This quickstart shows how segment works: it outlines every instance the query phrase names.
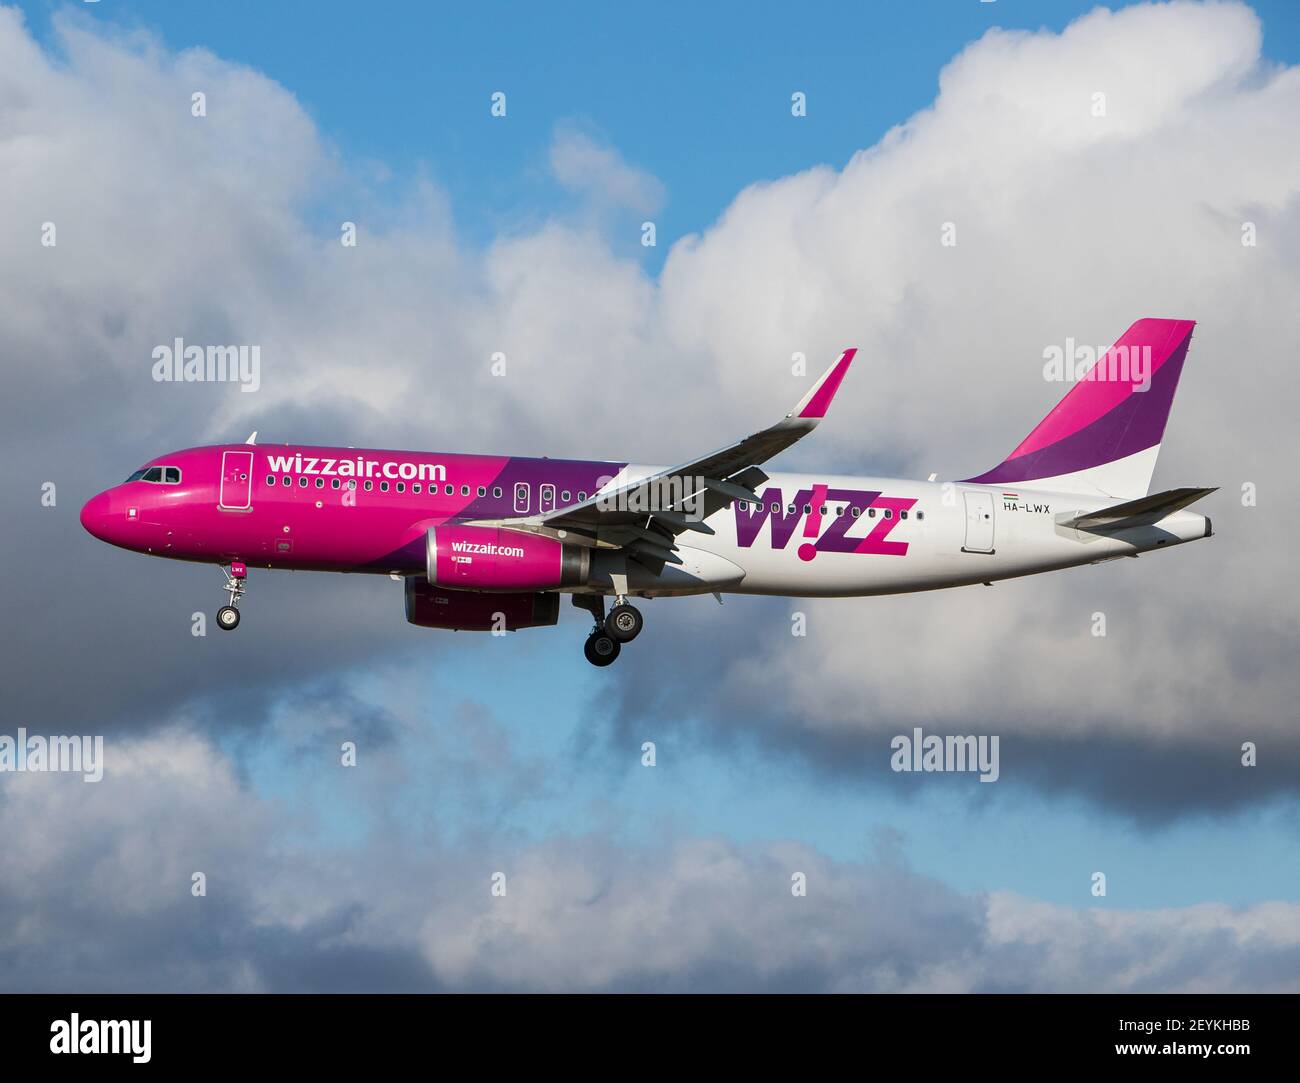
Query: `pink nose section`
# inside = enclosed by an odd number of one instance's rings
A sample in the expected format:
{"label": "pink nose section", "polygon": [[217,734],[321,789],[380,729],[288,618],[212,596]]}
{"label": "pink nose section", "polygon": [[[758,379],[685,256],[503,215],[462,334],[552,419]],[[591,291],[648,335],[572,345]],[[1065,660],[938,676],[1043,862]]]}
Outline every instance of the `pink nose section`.
{"label": "pink nose section", "polygon": [[84,506],[80,515],[81,524],[91,534],[97,538],[107,541],[112,539],[107,537],[109,520],[110,497],[106,491],[91,498]]}

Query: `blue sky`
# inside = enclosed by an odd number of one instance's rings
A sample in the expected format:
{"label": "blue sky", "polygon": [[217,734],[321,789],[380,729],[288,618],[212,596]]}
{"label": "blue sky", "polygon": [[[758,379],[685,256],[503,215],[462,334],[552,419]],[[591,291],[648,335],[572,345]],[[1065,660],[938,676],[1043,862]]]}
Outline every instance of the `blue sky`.
{"label": "blue sky", "polygon": [[[1040,0],[947,0],[929,4],[728,2],[590,6],[506,3],[480,8],[409,2],[384,3],[381,17],[359,17],[355,6],[337,2],[233,0],[221,4],[106,1],[100,4],[23,3],[37,32],[48,26],[50,12],[84,6],[91,17],[153,32],[175,50],[199,46],[268,74],[291,91],[353,165],[371,161],[391,170],[395,194],[413,177],[427,174],[449,193],[455,222],[466,237],[478,241],[534,223],[567,201],[544,167],[556,124],[572,123],[610,141],[628,161],[655,174],[668,190],[656,249],[642,251],[650,267],[657,266],[673,240],[708,226],[744,186],[827,163],[837,167],[935,98],[941,66],[990,27],[1059,30],[1098,4]],[[1286,0],[1265,0],[1253,5],[1264,21],[1266,58],[1294,63],[1300,50],[1300,8]],[[490,122],[488,97],[497,90],[508,93],[507,124]],[[796,124],[790,114],[790,93],[805,92],[809,113]],[[619,223],[634,239],[639,219]],[[479,44],[493,42],[487,57]]]}
{"label": "blue sky", "polygon": [[[1068,795],[1048,799],[1015,783],[1015,738],[1002,738],[1003,780],[991,786],[968,776],[929,779],[920,787],[905,775],[900,785],[826,778],[801,763],[748,744],[719,749],[688,738],[674,727],[644,726],[644,738],[657,744],[657,767],[642,767],[639,740],[619,747],[586,746],[591,714],[599,718],[608,699],[602,674],[574,661],[572,626],[493,642],[461,635],[439,677],[410,677],[416,691],[409,701],[427,713],[430,741],[403,745],[413,775],[402,792],[402,809],[417,824],[436,823],[455,836],[482,826],[460,804],[461,792],[442,790],[432,759],[450,753],[447,705],[468,699],[485,704],[508,732],[517,756],[536,761],[548,782],[544,792],[517,804],[504,794],[498,825],[531,840],[612,823],[629,843],[667,834],[720,834],[743,842],[800,839],[839,861],[859,861],[874,855],[880,829],[896,831],[910,866],[967,891],[1007,889],[1067,906],[1176,907],[1211,900],[1237,905],[1300,895],[1300,811],[1293,802],[1277,802],[1227,816],[1208,814],[1152,828]],[[361,840],[376,824],[364,799],[341,800],[333,789],[320,790],[317,768],[277,742],[258,742],[244,758],[260,788],[297,806],[315,803],[320,838]],[[420,674],[423,653],[418,644],[387,668],[359,681],[356,694],[373,705],[405,700],[409,687],[396,671]],[[1104,869],[1111,886],[1107,899],[1091,899],[1080,867]],[[647,612],[667,635],[665,607],[713,605],[712,599],[649,603]],[[692,714],[691,691],[683,688],[682,715]]]}
{"label": "blue sky", "polygon": [[[203,650],[204,682],[222,667],[253,673],[270,715],[255,727],[224,723],[225,688],[207,687],[173,713],[217,720],[208,733],[240,767],[254,794],[283,813],[274,845],[306,853],[357,852],[390,835],[417,846],[434,827],[444,837],[518,844],[604,832],[631,848],[670,837],[718,836],[743,844],[795,839],[848,864],[886,852],[896,837],[911,867],[963,892],[1008,890],[1067,907],[1145,908],[1300,899],[1300,808],[1293,791],[1220,810],[1179,804],[1165,820],[1017,773],[1017,733],[1042,736],[1022,719],[1002,738],[1002,780],[985,786],[971,776],[918,780],[881,771],[837,772],[801,752],[798,718],[779,733],[747,731],[709,683],[707,666],[674,667],[693,643],[738,657],[762,634],[785,635],[791,609],[852,614],[867,626],[880,602],[727,599],[727,625],[713,624],[712,598],[647,602],[647,632],[610,672],[589,667],[580,654],[584,618],[565,603],[559,627],[499,639],[405,627],[397,587],[383,578],[274,575],[255,583],[238,637],[179,643],[168,613],[216,599],[214,572],[96,551],[90,577],[118,575],[128,559],[143,616],[101,645],[110,666],[112,648],[189,663]],[[1059,31],[1095,4],[1006,0],[911,4],[744,3],[574,6],[500,3],[477,10],[412,3],[383,4],[381,16],[341,3],[34,2],[20,3],[39,42],[58,50],[52,14],[70,10],[93,26],[153,34],[168,54],[199,47],[278,82],[302,105],[335,155],[344,178],[313,194],[326,227],[357,211],[399,230],[411,190],[426,178],[444,195],[460,243],[471,252],[552,221],[579,219],[616,258],[638,262],[654,279],[676,239],[709,229],[748,186],[828,164],[837,169],[936,100],[940,69],[991,26]],[[663,184],[656,249],[637,244],[641,215],[621,208],[583,219],[583,199],[559,185],[547,160],[558,130],[580,130]],[[1114,612],[1122,650],[1124,604],[1140,584],[1154,596],[1187,601],[1209,573],[1174,554],[1130,567],[1080,571],[1074,587],[1091,610],[1093,588]],[[385,765],[381,783],[325,771],[350,723],[312,725],[334,698],[358,718],[377,718],[362,760]],[[1300,4],[1259,0],[1267,60],[1300,63]],[[889,459],[860,424],[861,448],[829,431],[807,443],[837,472]],[[322,410],[306,395],[272,420],[322,426],[356,416],[322,391]],[[619,670],[641,682],[679,690],[634,713],[610,682]],[[1043,628],[1028,621],[1008,638],[1007,698],[1017,696],[1016,652]],[[174,683],[142,681],[136,721],[160,702],[171,712]],[[741,435],[701,426],[682,457]],[[178,441],[211,418],[151,418]],[[125,381],[98,392],[100,402],[141,410]],[[118,427],[95,446],[135,457],[131,436]],[[1268,648],[1228,667],[1276,673]],[[531,419],[529,433],[576,426],[569,415]],[[1036,588],[1005,584],[1016,605],[1033,610]],[[1170,621],[1168,640],[1197,648],[1194,631]],[[1093,899],[1087,875],[1105,869],[1110,896]],[[437,413],[421,420],[430,447],[443,447]],[[508,94],[508,118],[489,117],[489,94]],[[283,676],[266,673],[283,642],[292,641]],[[640,766],[641,740],[657,742],[658,767]],[[57,543],[45,523],[25,560]],[[893,656],[863,653],[862,668],[886,671]],[[807,93],[808,117],[790,117],[791,92]],[[459,390],[453,377],[428,400],[441,405]],[[875,373],[841,395],[870,397]],[[1257,550],[1228,566],[1209,565],[1227,581]],[[971,357],[996,355],[997,343],[981,342]],[[1139,717],[1149,705],[1135,698],[1121,707]],[[936,718],[939,733],[967,720]],[[114,479],[136,464],[113,461]]]}

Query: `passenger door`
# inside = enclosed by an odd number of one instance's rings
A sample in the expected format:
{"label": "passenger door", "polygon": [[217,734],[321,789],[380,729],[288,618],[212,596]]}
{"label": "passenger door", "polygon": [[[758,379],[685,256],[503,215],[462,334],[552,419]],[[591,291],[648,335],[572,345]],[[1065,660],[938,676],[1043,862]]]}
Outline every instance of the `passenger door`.
{"label": "passenger door", "polygon": [[218,505],[221,510],[251,510],[252,467],[253,452],[227,451],[223,453]]}
{"label": "passenger door", "polygon": [[965,542],[962,551],[976,553],[994,553],[994,506],[992,494],[985,492],[965,492],[966,523]]}

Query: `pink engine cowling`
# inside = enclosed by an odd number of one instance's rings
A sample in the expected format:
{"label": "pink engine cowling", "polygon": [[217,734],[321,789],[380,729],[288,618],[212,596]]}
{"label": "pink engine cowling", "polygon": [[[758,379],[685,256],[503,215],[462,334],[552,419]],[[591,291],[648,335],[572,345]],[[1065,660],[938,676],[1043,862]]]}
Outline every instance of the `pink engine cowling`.
{"label": "pink engine cowling", "polygon": [[424,627],[471,631],[516,630],[524,628],[556,625],[558,619],[559,594],[543,592],[499,593],[491,594],[459,591],[431,585],[422,577],[412,577],[405,580],[405,608],[407,622]]}
{"label": "pink engine cowling", "polygon": [[568,544],[551,537],[490,527],[443,525],[429,529],[427,536],[427,580],[431,584],[458,590],[496,592],[539,591],[584,585],[590,576],[590,552],[588,547]]}

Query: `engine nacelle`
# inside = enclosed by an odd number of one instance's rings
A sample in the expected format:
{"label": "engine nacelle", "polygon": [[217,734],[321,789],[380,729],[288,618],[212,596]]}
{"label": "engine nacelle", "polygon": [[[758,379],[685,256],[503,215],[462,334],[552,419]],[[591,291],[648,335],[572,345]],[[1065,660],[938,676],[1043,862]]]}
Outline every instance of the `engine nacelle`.
{"label": "engine nacelle", "polygon": [[558,594],[537,592],[489,594],[457,591],[431,585],[422,577],[408,577],[405,581],[405,609],[407,622],[424,627],[471,631],[516,630],[523,628],[555,625],[558,619],[560,598]]}
{"label": "engine nacelle", "polygon": [[586,585],[590,574],[590,551],[588,547],[565,543],[547,536],[489,527],[443,525],[428,529],[427,537],[427,580],[431,584],[456,590],[499,592],[541,591]]}

